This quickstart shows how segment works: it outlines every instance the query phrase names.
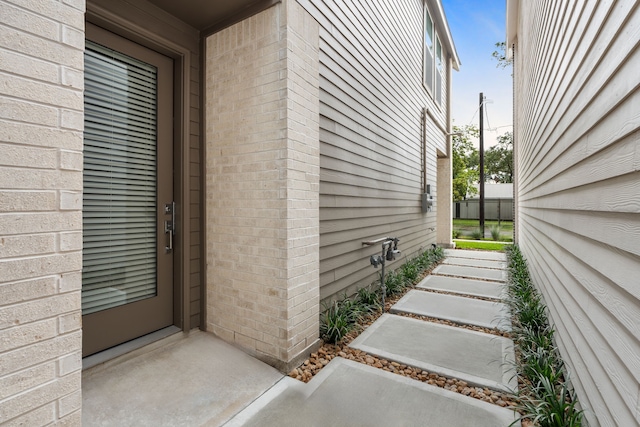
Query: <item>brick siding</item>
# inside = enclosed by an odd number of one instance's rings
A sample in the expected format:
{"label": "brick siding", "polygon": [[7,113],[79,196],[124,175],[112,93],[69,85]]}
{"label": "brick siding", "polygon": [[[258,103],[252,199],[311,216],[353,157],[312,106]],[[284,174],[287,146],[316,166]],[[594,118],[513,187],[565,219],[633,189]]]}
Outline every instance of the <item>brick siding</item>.
{"label": "brick siding", "polygon": [[80,301],[82,254],[82,172],[84,0],[47,1],[36,2],[0,1],[0,360],[0,422],[4,425],[80,425],[81,389],[81,320]]}
{"label": "brick siding", "polygon": [[286,1],[212,36],[207,39],[206,90],[207,329],[227,340],[240,345],[256,356],[284,370],[318,341],[319,257],[319,131],[318,23],[293,0]]}

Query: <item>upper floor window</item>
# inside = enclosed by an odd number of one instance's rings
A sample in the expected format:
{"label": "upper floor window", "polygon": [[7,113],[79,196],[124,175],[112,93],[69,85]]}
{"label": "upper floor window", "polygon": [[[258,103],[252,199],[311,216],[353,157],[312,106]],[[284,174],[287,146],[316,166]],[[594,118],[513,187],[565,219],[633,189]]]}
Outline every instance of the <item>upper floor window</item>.
{"label": "upper floor window", "polygon": [[424,9],[425,17],[425,28],[424,51],[424,83],[428,90],[433,94],[434,58],[434,26],[430,15],[425,5]]}
{"label": "upper floor window", "polygon": [[424,43],[424,84],[438,105],[442,105],[443,62],[442,57],[442,47],[439,39],[431,16],[425,4],[424,11],[425,32]]}

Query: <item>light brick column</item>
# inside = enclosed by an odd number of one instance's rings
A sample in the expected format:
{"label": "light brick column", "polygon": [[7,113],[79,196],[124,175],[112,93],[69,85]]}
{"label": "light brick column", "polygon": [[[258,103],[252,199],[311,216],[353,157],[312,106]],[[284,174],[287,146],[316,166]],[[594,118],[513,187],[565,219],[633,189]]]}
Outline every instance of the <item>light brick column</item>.
{"label": "light brick column", "polygon": [[452,192],[452,161],[451,156],[446,157],[442,156],[438,156],[437,161],[437,197],[436,202],[437,206],[436,210],[437,222],[437,245],[450,249],[453,245],[452,236],[452,219],[453,215],[452,208],[453,201]]}
{"label": "light brick column", "polygon": [[318,23],[294,0],[286,0],[263,12],[209,37],[206,46],[206,165],[207,329],[227,340],[239,345],[255,356],[285,371],[318,344],[319,286],[319,130]]}
{"label": "light brick column", "polygon": [[0,423],[35,426],[56,423],[62,425],[81,425],[81,334],[82,200],[83,98],[84,0],[48,1],[31,2],[0,2]]}

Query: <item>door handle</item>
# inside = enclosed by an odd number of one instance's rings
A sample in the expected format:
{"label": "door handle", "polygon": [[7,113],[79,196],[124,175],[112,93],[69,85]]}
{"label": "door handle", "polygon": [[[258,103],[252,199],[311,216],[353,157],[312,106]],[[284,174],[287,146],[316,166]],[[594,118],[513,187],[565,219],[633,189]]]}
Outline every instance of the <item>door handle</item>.
{"label": "door handle", "polygon": [[172,203],[165,204],[164,211],[165,215],[171,215],[171,220],[164,220],[164,231],[168,236],[168,243],[165,247],[166,253],[171,253],[173,250],[173,238],[175,234],[175,202],[170,202]]}

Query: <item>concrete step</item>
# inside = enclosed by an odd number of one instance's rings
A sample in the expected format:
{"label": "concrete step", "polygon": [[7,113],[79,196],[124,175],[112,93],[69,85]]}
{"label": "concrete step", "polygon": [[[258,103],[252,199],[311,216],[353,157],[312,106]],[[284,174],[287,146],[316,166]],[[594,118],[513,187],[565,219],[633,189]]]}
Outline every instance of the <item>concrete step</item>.
{"label": "concrete step", "polygon": [[384,314],[352,342],[349,346],[383,358],[416,367],[445,376],[462,379],[470,384],[500,391],[513,392],[518,387],[514,371],[515,361],[513,343],[509,339],[493,335],[390,314]]}
{"label": "concrete step", "polygon": [[477,259],[492,260],[499,261],[506,261],[506,254],[502,252],[492,251],[478,251],[472,250],[450,249],[445,249],[445,256],[450,257],[464,258]]}
{"label": "concrete step", "polygon": [[207,332],[192,331],[181,339],[132,357],[126,356],[84,371],[82,375],[82,426],[220,426],[283,378],[283,374]]}
{"label": "concrete step", "polygon": [[224,427],[240,427],[357,426],[379,427],[400,426],[413,426],[430,427],[453,426],[493,427],[511,425],[517,417],[514,411],[379,369],[341,358],[335,358],[307,384],[289,378],[285,378],[229,422]]}
{"label": "concrete step", "polygon": [[488,280],[502,282],[506,281],[506,271],[500,270],[476,267],[469,267],[453,265],[441,264],[432,271],[432,274],[467,278]]}
{"label": "concrete step", "polygon": [[473,267],[489,268],[494,269],[504,269],[506,266],[506,262],[502,261],[490,260],[476,259],[460,257],[447,257],[443,262],[443,264]]}
{"label": "concrete step", "polygon": [[447,320],[457,323],[477,326],[487,328],[496,328],[507,331],[512,329],[507,306],[501,303],[488,301],[466,297],[442,294],[419,290],[410,290],[395,304],[390,309],[391,313],[408,313]]}
{"label": "concrete step", "polygon": [[490,298],[499,299],[503,297],[504,289],[504,283],[481,280],[477,280],[454,277],[429,275],[419,283],[416,287],[420,289],[443,291],[461,294],[485,297]]}

